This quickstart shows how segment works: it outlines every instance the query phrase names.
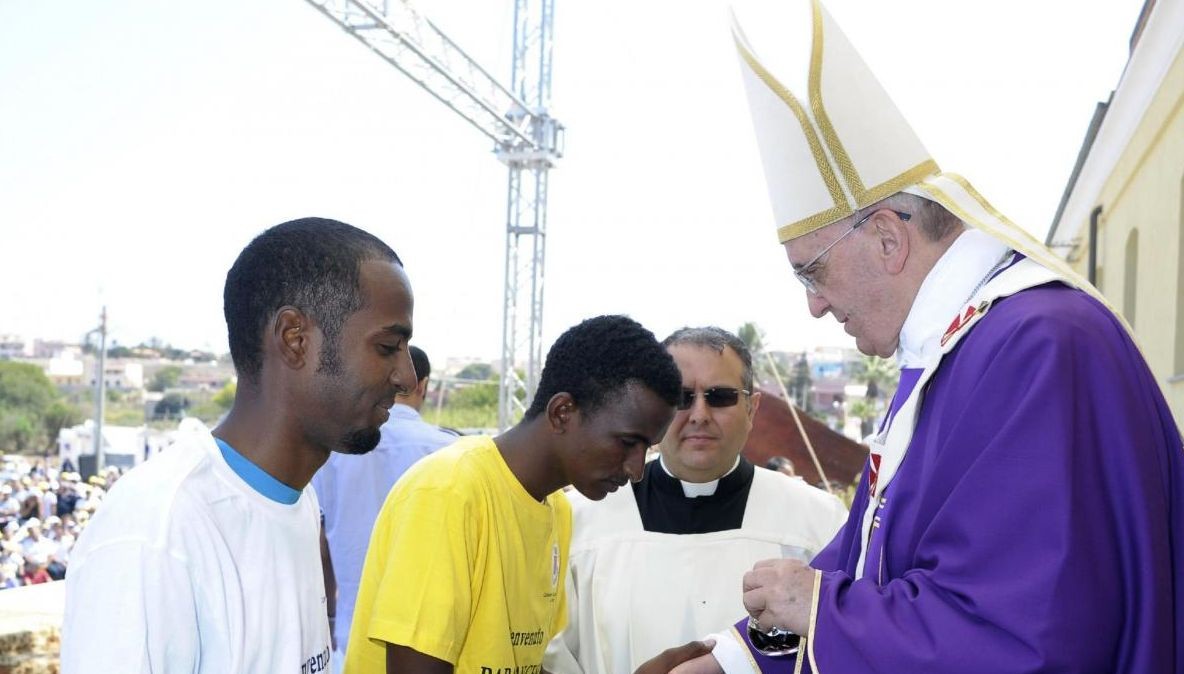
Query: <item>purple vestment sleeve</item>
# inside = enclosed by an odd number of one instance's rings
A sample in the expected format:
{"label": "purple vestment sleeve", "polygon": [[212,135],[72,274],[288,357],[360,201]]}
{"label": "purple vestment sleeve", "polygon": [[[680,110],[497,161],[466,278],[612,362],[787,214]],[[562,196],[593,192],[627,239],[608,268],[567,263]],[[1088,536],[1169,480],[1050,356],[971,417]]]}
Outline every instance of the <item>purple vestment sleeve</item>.
{"label": "purple vestment sleeve", "polygon": [[734,628],[741,637],[761,672],[792,672],[794,665],[794,657],[772,657],[762,654],[754,647],[749,638],[747,628],[748,616],[735,623]]}
{"label": "purple vestment sleeve", "polygon": [[[861,489],[847,527],[811,564],[823,571],[815,626],[808,644],[819,674],[926,672],[1133,672],[1157,674],[1184,671],[1184,468],[1180,436],[1154,379],[1121,325],[1091,297],[1059,285],[1049,285],[1001,300],[945,359],[929,385],[910,448],[878,511],[882,522],[869,543],[881,563],[855,579],[859,545],[853,537],[867,492]],[[793,671],[792,657],[761,665],[765,672]]]}
{"label": "purple vestment sleeve", "polygon": [[809,566],[822,571],[829,571],[855,568],[859,555],[858,533],[862,516],[867,504],[868,492],[868,470],[866,464],[850,507],[847,521],[832,541],[812,559]]}

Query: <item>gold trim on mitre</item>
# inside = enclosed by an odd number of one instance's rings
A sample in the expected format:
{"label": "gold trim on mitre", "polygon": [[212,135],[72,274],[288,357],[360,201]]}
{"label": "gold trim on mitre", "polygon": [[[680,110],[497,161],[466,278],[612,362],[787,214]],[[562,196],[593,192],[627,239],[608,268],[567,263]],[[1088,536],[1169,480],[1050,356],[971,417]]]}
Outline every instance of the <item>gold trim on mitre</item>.
{"label": "gold trim on mitre", "polygon": [[902,173],[878,185],[867,188],[834,127],[826,110],[821,91],[825,38],[822,6],[820,0],[811,0],[812,12],[812,46],[808,84],[811,109],[818,123],[823,139],[839,167],[855,203],[856,210],[862,209],[919,182],[925,177],[940,173],[940,167],[931,157]]}
{"label": "gold trim on mitre", "polygon": [[847,200],[827,157],[816,132],[807,116],[805,109],[793,94],[768,71],[742,42],[743,34],[737,25],[735,29],[740,34],[733,37],[742,58],[764,84],[789,107],[798,121],[809,146],[820,174],[835,205],[847,206]]}
{"label": "gold trim on mitre", "polygon": [[937,163],[931,159],[927,159],[895,177],[864,192],[863,198],[858,199],[860,209],[880,201],[900,192],[920,182],[926,178],[940,173],[940,169]]}
{"label": "gold trim on mitre", "polygon": [[858,208],[865,206],[860,197],[867,191],[851,159],[836,132],[823,105],[821,91],[821,75],[823,56],[824,36],[821,3],[817,0],[811,0],[812,28],[812,46],[809,69],[808,84],[808,96],[813,113],[829,150],[839,167]]}
{"label": "gold trim on mitre", "polygon": [[854,210],[844,205],[835,207],[800,220],[778,228],[778,239],[782,244],[810,233],[844,218],[854,214]]}
{"label": "gold trim on mitre", "polygon": [[[941,173],[937,163],[925,153],[923,160],[888,179],[869,188],[834,126],[823,100],[822,82],[826,40],[827,16],[820,0],[807,0],[811,15],[811,48],[808,54],[807,107],[757,57],[749,39],[734,14],[732,23],[734,40],[742,61],[765,87],[792,112],[832,205],[820,211],[792,221],[778,223],[777,233],[779,242],[783,244],[853,215],[859,210],[912,186],[929,176]],[[777,192],[778,186],[770,183],[770,189]],[[905,132],[912,134],[905,121]]]}
{"label": "gold trim on mitre", "polygon": [[[865,192],[870,197],[862,207],[875,203],[917,184],[926,178],[939,173],[939,166],[930,158],[895,177]],[[848,216],[853,215],[855,211],[844,207],[837,207],[811,216],[800,221],[779,227],[778,232],[779,243],[783,243],[805,235]]]}

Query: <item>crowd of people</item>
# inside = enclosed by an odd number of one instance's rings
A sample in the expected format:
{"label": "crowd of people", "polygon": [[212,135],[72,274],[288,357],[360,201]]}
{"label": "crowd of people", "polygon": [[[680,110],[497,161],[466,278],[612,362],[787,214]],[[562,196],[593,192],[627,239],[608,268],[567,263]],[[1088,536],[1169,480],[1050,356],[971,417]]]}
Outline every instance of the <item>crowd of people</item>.
{"label": "crowd of people", "polygon": [[[386,242],[345,222],[309,217],[272,226],[244,247],[227,274],[223,297],[227,336],[239,382],[232,408],[217,427],[180,433],[174,446],[131,471],[108,496],[88,488],[85,509],[104,503],[71,552],[62,633],[62,672],[110,671],[229,672],[483,672],[762,674],[837,672],[1130,672],[1162,674],[1184,672],[1184,537],[1184,453],[1177,424],[1130,331],[1096,288],[992,207],[959,175],[943,173],[818,0],[765,1],[733,9],[733,31],[781,243],[812,317],[838,320],[863,354],[897,358],[901,381],[870,448],[849,513],[836,499],[739,456],[762,396],[753,387],[751,355],[736,336],[711,326],[678,330],[663,340],[626,315],[596,316],[567,329],[552,346],[523,419],[496,437],[443,438],[414,413],[431,371],[412,355],[414,292],[402,260]],[[47,474],[17,480],[3,506],[15,515],[24,557],[50,551],[36,514],[53,482]],[[718,259],[688,257],[688,275],[718,272]]]}
{"label": "crowd of people", "polygon": [[64,579],[73,545],[109,489],[124,474],[121,468],[111,467],[100,474],[83,481],[78,473],[53,466],[42,460],[30,460],[24,457],[6,458],[0,470],[0,590]]}

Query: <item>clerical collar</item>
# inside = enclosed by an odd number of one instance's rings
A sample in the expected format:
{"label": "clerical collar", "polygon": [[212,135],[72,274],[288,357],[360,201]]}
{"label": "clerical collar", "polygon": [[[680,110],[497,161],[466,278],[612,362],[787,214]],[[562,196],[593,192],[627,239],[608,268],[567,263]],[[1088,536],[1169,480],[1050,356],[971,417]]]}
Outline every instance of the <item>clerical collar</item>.
{"label": "clerical collar", "polygon": [[983,231],[970,228],[959,235],[930,271],[920,287],[901,330],[896,364],[901,367],[923,367],[940,349],[940,338],[955,315],[961,311],[976,287],[1009,250],[1006,245]]}
{"label": "clerical collar", "polygon": [[695,483],[682,480],[677,478],[664,463],[664,459],[659,455],[658,460],[663,471],[669,476],[678,480],[682,487],[684,495],[688,498],[693,498],[701,496],[709,496],[714,495],[722,478],[728,476],[736,470],[740,463],[740,458],[738,454],[732,467],[721,478],[703,483]]}

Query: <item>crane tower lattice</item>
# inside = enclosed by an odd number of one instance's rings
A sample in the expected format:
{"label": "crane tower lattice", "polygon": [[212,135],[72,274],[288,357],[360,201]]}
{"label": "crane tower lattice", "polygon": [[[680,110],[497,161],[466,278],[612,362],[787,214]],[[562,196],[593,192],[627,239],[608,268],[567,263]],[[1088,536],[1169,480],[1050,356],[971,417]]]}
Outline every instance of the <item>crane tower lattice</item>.
{"label": "crane tower lattice", "polygon": [[[550,115],[554,0],[515,0],[513,48],[510,85],[504,86],[412,6],[401,0],[305,0],[493,141],[496,155],[508,168],[501,366],[499,385],[499,426],[504,429],[513,424],[529,404],[536,389],[542,365],[542,324],[549,171],[562,155],[564,127]],[[516,372],[520,363],[525,374]]]}

